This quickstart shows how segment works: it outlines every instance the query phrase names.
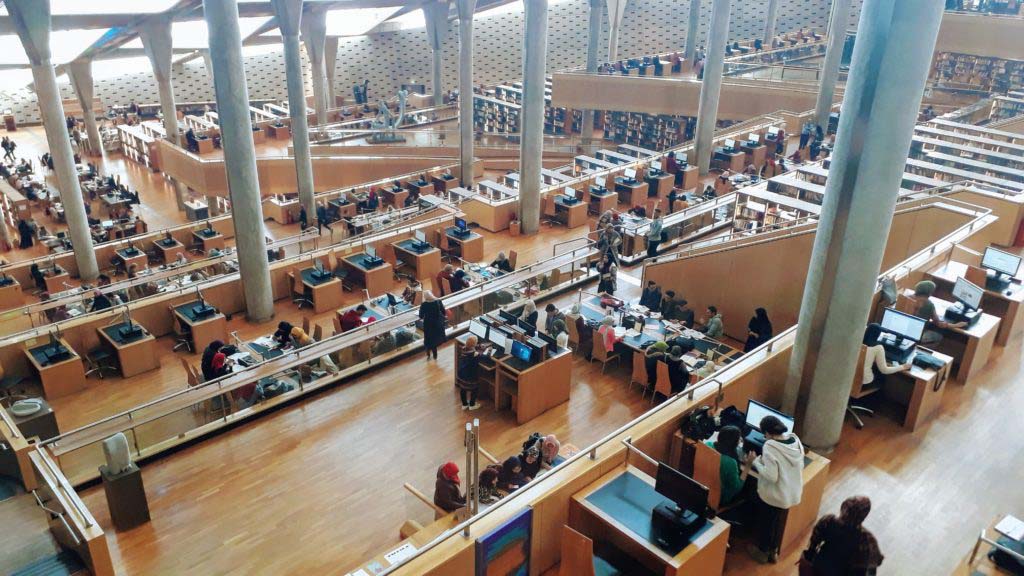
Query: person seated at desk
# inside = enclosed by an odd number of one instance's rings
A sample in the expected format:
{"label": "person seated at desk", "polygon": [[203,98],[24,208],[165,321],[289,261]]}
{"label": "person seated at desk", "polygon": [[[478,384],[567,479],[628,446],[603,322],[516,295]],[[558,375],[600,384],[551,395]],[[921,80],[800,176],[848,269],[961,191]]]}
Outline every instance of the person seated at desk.
{"label": "person seated at desk", "polygon": [[542,440],[538,438],[536,441],[525,447],[519,458],[522,468],[522,473],[527,482],[538,476],[542,468],[541,453],[540,444]]}
{"label": "person seated at desk", "polygon": [[[804,450],[799,438],[787,430],[784,424],[775,416],[769,415],[762,418],[759,427],[765,438],[762,454],[751,461],[750,466],[758,473],[757,492],[758,497],[757,516],[759,522],[758,543],[749,548],[750,555],[760,563],[776,562],[778,558],[785,518],[785,511],[800,503],[803,486]],[[751,458],[748,453],[746,460]]]}
{"label": "person seated at desk", "polygon": [[501,469],[501,465],[489,465],[480,473],[478,487],[480,504],[492,504],[500,500],[501,496],[498,490],[498,480]]}
{"label": "person seated at desk", "polygon": [[721,315],[719,314],[716,306],[710,305],[707,309],[707,314],[706,319],[703,323],[704,325],[699,329],[709,337],[716,340],[720,340],[723,335],[724,329]]}
{"label": "person seated at desk", "polygon": [[224,346],[223,342],[219,340],[213,340],[206,348],[203,352],[200,366],[204,381],[210,381],[225,375],[231,371],[228,365],[228,360],[225,355],[221,350]]}
{"label": "person seated at desk", "polygon": [[272,336],[272,339],[275,343],[275,348],[278,349],[284,348],[291,345],[291,338],[290,338],[293,325],[286,321],[281,321],[278,325],[277,329]]}
{"label": "person seated at desk", "polygon": [[679,309],[682,301],[676,299],[676,294],[674,290],[667,290],[660,299],[660,305],[656,311],[659,311],[664,319],[670,321],[676,321],[680,320],[679,315]]}
{"label": "person seated at desk", "polygon": [[510,261],[504,252],[499,252],[495,260],[491,262],[491,267],[505,273],[509,273],[515,271]]}
{"label": "person seated at desk", "polygon": [[659,311],[662,300],[662,295],[660,286],[653,280],[649,280],[646,287],[643,290],[639,302],[640,305],[645,307],[652,311]]}
{"label": "person seated at desk", "polygon": [[[437,283],[436,283],[442,297],[446,295],[445,289],[446,281],[447,279],[449,286],[452,281],[454,273],[454,268],[451,264],[447,264],[440,270],[436,276]],[[452,288],[454,292],[454,287],[452,287]]]}
{"label": "person seated at desk", "polygon": [[191,152],[198,152],[198,140],[195,133],[194,129],[190,127],[186,132],[185,137],[186,137],[187,149]]}
{"label": "person seated at desk", "polygon": [[801,163],[803,160],[802,150],[798,148],[794,153],[790,155],[787,159],[795,163]]}
{"label": "person seated at desk", "polygon": [[533,328],[527,332],[529,336],[534,336],[536,333],[536,328],[539,315],[536,305],[533,299],[527,299],[520,313],[519,320]]}
{"label": "person seated at desk", "polygon": [[556,305],[552,303],[548,303],[545,308],[546,316],[545,321],[544,332],[552,336],[555,336],[554,329],[554,323],[560,320],[564,322],[566,318],[564,313],[560,311]]}
{"label": "person seated at desk", "polygon": [[598,330],[598,334],[601,339],[606,351],[610,353],[614,352],[615,345],[623,339],[615,335],[615,320],[613,316],[607,315],[602,319],[601,324]]}
{"label": "person seated at desk", "polygon": [[552,329],[549,333],[556,339],[556,346],[560,349],[568,348],[569,336],[566,325],[565,320],[557,319],[552,324]]}
{"label": "person seated at desk", "polygon": [[522,465],[520,459],[516,456],[511,456],[503,462],[501,473],[499,474],[498,485],[499,489],[504,491],[510,493],[525,485],[528,481],[522,472]]}
{"label": "person seated at desk", "polygon": [[402,300],[407,304],[412,305],[416,305],[418,298],[422,293],[422,284],[414,277],[410,276],[407,281],[407,285],[401,296]]}
{"label": "person seated at desk", "polygon": [[357,205],[362,212],[373,212],[377,210],[379,206],[379,201],[376,188],[371,187],[365,199],[359,201]]}
{"label": "person seated at desk", "polygon": [[360,303],[357,307],[350,309],[343,314],[340,320],[340,324],[342,332],[346,332],[359,327],[362,325],[362,317],[367,311],[367,307]]}
{"label": "person seated at desk", "polygon": [[588,326],[585,318],[580,312],[580,303],[574,303],[571,308],[569,313],[566,318],[566,322],[573,322],[576,328],[577,336],[579,339],[577,350],[582,352],[585,358],[590,359],[593,343],[593,332]]}
{"label": "person seated at desk", "polygon": [[689,383],[690,376],[688,368],[683,360],[684,352],[680,346],[673,346],[669,352],[665,359],[668,369],[671,392],[675,394],[683,391]]}
{"label": "person seated at desk", "polygon": [[97,288],[93,293],[92,305],[89,311],[94,312],[105,310],[111,308],[113,304],[108,296],[104,294]]}
{"label": "person seated at desk", "polygon": [[561,445],[556,436],[551,433],[543,438],[541,446],[541,464],[543,468],[550,469],[566,461],[560,454]]}
{"label": "person seated at desk", "polygon": [[45,275],[40,268],[38,264],[33,263],[30,268],[30,276],[33,280],[37,288],[37,289],[45,291],[46,289]]}
{"label": "person seated at desk", "polygon": [[478,373],[482,350],[476,335],[470,335],[459,350],[457,370],[458,376],[457,385],[463,410],[477,410],[480,406],[476,403],[479,386]]}
{"label": "person seated at desk", "polygon": [[466,500],[460,491],[459,467],[453,462],[449,461],[438,468],[436,477],[433,503],[446,512],[453,512],[466,506]]}
{"label": "person seated at desk", "polygon": [[[929,325],[944,329],[949,327],[958,328],[963,328],[967,326],[967,322],[949,323],[938,315],[936,307],[931,298],[936,289],[936,284],[929,280],[922,280],[915,285],[913,295],[910,299],[913,305],[912,314],[928,321]],[[920,342],[925,345],[933,345],[939,343],[942,339],[942,334],[934,330],[925,329]]]}
{"label": "person seated at desk", "polygon": [[639,218],[646,218],[646,209],[640,205],[636,205],[629,210],[628,213]]}
{"label": "person seated at desk", "polygon": [[768,341],[773,336],[773,328],[771,323],[764,308],[759,307],[755,311],[755,315],[748,321],[748,334],[744,348],[744,352],[748,352]]}
{"label": "person seated at desk", "polygon": [[647,377],[647,385],[651,390],[655,389],[657,378],[657,367],[659,362],[665,359],[668,351],[668,344],[664,341],[658,341],[648,346],[644,353],[644,361]]}
{"label": "person seated at desk", "polygon": [[708,440],[705,444],[720,453],[720,464],[719,471],[721,491],[720,493],[719,508],[723,508],[738,501],[749,473],[751,463],[756,455],[752,452],[748,452],[740,461],[740,444],[742,436],[741,430],[737,426],[726,425],[719,429],[717,437],[714,441]]}
{"label": "person seated at desk", "polygon": [[[708,184],[705,188],[702,195],[703,198],[709,200],[717,197],[717,193],[712,185]],[[731,186],[730,182],[729,184],[727,173],[723,173],[723,174],[720,178],[725,186]]]}
{"label": "person seated at desk", "polygon": [[874,574],[884,559],[875,536],[862,525],[870,512],[871,500],[864,496],[854,496],[842,501],[839,517],[830,514],[823,517],[815,524],[807,550],[802,557],[811,564],[815,575],[861,575]]}
{"label": "person seated at desk", "polygon": [[450,281],[450,285],[453,293],[457,292],[470,287],[471,283],[469,278],[469,274],[464,269],[460,268],[453,273]]}
{"label": "person seated at desk", "polygon": [[371,347],[370,351],[373,356],[381,355],[395,350],[397,346],[394,334],[390,331],[388,331],[383,334],[375,338],[375,340]]}
{"label": "person seated at desk", "polygon": [[878,323],[870,323],[866,327],[862,342],[866,348],[863,369],[862,386],[880,386],[884,384],[885,376],[904,371],[909,371],[912,367],[912,361],[902,365],[894,363],[890,364],[886,361],[884,346],[878,342],[883,331]]}

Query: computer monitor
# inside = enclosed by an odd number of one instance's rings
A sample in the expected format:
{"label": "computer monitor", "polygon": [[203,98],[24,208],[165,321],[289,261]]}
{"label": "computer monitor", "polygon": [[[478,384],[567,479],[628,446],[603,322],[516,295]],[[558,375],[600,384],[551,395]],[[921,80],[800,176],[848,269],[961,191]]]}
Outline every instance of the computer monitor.
{"label": "computer monitor", "polygon": [[985,249],[981,262],[981,267],[992,270],[999,274],[1004,274],[1012,277],[1016,275],[1019,269],[1021,261],[1021,257],[990,247]]}
{"label": "computer monitor", "polygon": [[566,199],[572,200],[576,200],[576,191],[571,187],[567,186],[563,188],[563,193]]}
{"label": "computer monitor", "polygon": [[598,176],[600,177],[595,177],[594,184],[594,185],[600,189],[604,189],[606,184],[606,179],[602,176]]}
{"label": "computer monitor", "polygon": [[511,351],[513,356],[524,362],[530,362],[532,353],[530,347],[518,341],[513,341]]}
{"label": "computer monitor", "polygon": [[500,318],[507,323],[515,324],[518,320],[518,316],[506,310],[499,310],[499,318]]}
{"label": "computer monitor", "polygon": [[542,332],[538,332],[537,337],[544,341],[549,354],[557,352],[557,342],[555,338],[547,334]]}
{"label": "computer monitor", "polygon": [[748,134],[748,141],[752,143],[758,144],[760,141],[760,135],[755,133],[752,133]]}
{"label": "computer monitor", "polygon": [[367,256],[371,258],[376,258],[377,254],[376,250],[373,246],[367,245],[365,251]]}
{"label": "computer monitor", "polygon": [[952,290],[952,296],[970,310],[976,310],[980,308],[981,300],[985,290],[961,277],[956,279],[955,283]]}
{"label": "computer monitor", "polygon": [[636,170],[631,168],[628,168],[624,170],[624,177],[629,180],[634,180],[636,177]]}
{"label": "computer monitor", "polygon": [[921,340],[927,321],[923,319],[909,314],[903,313],[891,308],[886,308],[883,312],[881,323],[881,327],[883,331],[893,333],[900,337],[917,342]]}
{"label": "computer monitor", "polygon": [[467,224],[465,220],[461,218],[457,218],[456,220],[455,218],[455,227],[463,231],[467,230]]}
{"label": "computer monitor", "polygon": [[486,340],[488,335],[488,326],[477,320],[473,319],[470,323],[469,329],[470,333],[477,336],[481,340]]}
{"label": "computer monitor", "polygon": [[517,325],[527,333],[533,335],[536,331],[536,327],[520,317],[517,321]]}
{"label": "computer monitor", "polygon": [[706,513],[708,504],[709,489],[692,478],[663,463],[659,463],[656,478],[655,491],[669,499],[677,505],[676,513],[680,514],[684,511],[689,511],[703,517]]}
{"label": "computer monitor", "polygon": [[731,139],[726,139],[724,143],[724,147],[727,151],[731,151],[735,149],[736,148],[736,144],[735,140]]}
{"label": "computer monitor", "polygon": [[788,432],[793,432],[795,421],[793,417],[773,409],[761,403],[754,400],[748,400],[745,424],[751,428],[760,431],[760,422],[766,416],[774,416],[782,422]]}
{"label": "computer monitor", "polygon": [[662,165],[661,161],[652,161],[650,164],[650,170],[655,173],[661,172],[662,170]]}
{"label": "computer monitor", "polygon": [[495,328],[490,330],[488,336],[488,340],[494,344],[499,350],[506,351],[508,338],[504,332]]}
{"label": "computer monitor", "polygon": [[414,232],[414,236],[415,240],[422,243],[426,243],[426,236],[424,232],[418,230]]}
{"label": "computer monitor", "polygon": [[772,137],[773,139],[778,136],[779,130],[777,127],[772,126],[767,129],[767,132],[768,136]]}

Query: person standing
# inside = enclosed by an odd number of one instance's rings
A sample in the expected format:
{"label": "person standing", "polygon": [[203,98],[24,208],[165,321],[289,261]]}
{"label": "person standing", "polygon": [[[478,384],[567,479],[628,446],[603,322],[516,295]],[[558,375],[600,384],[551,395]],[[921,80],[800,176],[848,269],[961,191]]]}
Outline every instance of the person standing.
{"label": "person standing", "polygon": [[839,516],[830,514],[821,518],[814,527],[809,545],[801,561],[811,563],[814,576],[853,575],[859,576],[873,574],[882,563],[884,559],[876,539],[862,524],[871,510],[871,500],[863,496],[854,496],[842,501]]}
{"label": "person standing", "polygon": [[[777,417],[770,415],[762,418],[759,426],[766,439],[761,456],[755,457],[749,465],[758,472],[757,495],[758,542],[749,548],[750,555],[760,563],[777,562],[787,511],[801,501],[803,484],[802,475],[804,464],[804,449],[798,437],[787,429]],[[746,460],[752,458],[748,452]]]}
{"label": "person standing", "polygon": [[598,293],[612,295],[614,295],[617,285],[617,266],[613,258],[609,253],[605,253],[600,264],[598,269],[599,277]]}
{"label": "person standing", "polygon": [[423,324],[424,344],[428,361],[432,357],[437,360],[437,348],[444,343],[446,337],[445,330],[445,309],[443,303],[435,297],[430,290],[423,292],[423,301],[419,309],[419,316]]}
{"label": "person standing", "polygon": [[478,374],[478,369],[481,356],[477,336],[470,335],[460,350],[457,365],[458,378],[457,383],[463,410],[476,410],[480,407],[476,401],[479,387]]}
{"label": "person standing", "polygon": [[663,223],[660,209],[655,209],[653,215],[653,219],[649,227],[647,235],[647,257],[652,258],[656,256],[658,248],[663,239]]}
{"label": "person standing", "polygon": [[330,226],[327,210],[323,201],[316,203],[316,212],[318,232],[322,233],[323,226],[327,228],[329,232],[333,232]]}
{"label": "person standing", "polygon": [[755,315],[748,321],[748,336],[745,343],[744,352],[748,352],[768,341],[773,336],[773,328],[771,323],[764,308],[759,307],[755,311]]}
{"label": "person standing", "polygon": [[308,215],[306,211],[305,207],[300,205],[299,219],[300,225],[300,230],[305,230],[308,225]]}
{"label": "person standing", "polygon": [[17,227],[20,238],[20,242],[19,247],[22,249],[33,247],[33,239],[32,237],[33,233],[31,227],[25,219],[20,219]]}

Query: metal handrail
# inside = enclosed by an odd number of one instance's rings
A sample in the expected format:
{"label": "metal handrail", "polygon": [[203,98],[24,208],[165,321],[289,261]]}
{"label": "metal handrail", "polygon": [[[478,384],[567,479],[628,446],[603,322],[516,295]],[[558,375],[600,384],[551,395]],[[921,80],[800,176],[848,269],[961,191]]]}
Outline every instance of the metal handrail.
{"label": "metal handrail", "polygon": [[46,506],[42,501],[38,494],[37,490],[31,490],[32,493],[39,507],[50,514],[60,519],[69,535],[74,539],[74,544],[77,546],[81,544],[81,540],[75,533],[71,526],[67,521],[65,517],[65,513],[54,510]]}

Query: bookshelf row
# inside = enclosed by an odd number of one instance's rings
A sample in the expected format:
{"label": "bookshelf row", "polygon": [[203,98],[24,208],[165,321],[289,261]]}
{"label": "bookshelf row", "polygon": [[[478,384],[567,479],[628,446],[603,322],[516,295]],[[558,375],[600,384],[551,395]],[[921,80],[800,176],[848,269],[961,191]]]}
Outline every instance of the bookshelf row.
{"label": "bookshelf row", "polygon": [[933,79],[940,84],[944,82],[953,83],[984,91],[995,92],[1005,92],[1014,87],[1024,85],[1024,61],[1012,60],[955,53],[941,53],[936,56],[932,72]]}

